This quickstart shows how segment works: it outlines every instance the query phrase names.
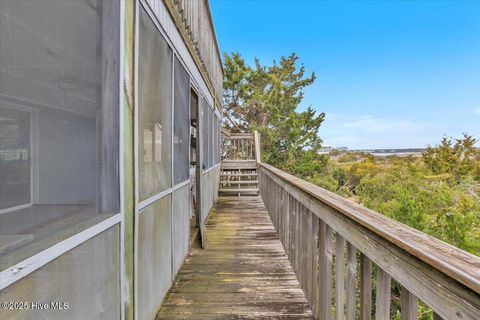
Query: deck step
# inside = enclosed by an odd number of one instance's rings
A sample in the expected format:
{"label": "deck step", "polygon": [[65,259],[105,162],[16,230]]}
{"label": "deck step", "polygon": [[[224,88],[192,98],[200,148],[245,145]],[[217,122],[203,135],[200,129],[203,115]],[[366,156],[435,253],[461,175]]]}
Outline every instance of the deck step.
{"label": "deck step", "polygon": [[227,176],[237,177],[246,176],[258,176],[258,174],[256,173],[228,173],[222,172],[221,175],[222,177]]}
{"label": "deck step", "polygon": [[220,187],[219,192],[228,193],[235,193],[252,192],[259,192],[259,189],[257,188],[241,188],[231,189],[225,188],[221,188]]}
{"label": "deck step", "polygon": [[221,182],[220,180],[220,184],[258,184],[258,180],[246,181],[247,180],[243,181],[226,181],[222,180]]}

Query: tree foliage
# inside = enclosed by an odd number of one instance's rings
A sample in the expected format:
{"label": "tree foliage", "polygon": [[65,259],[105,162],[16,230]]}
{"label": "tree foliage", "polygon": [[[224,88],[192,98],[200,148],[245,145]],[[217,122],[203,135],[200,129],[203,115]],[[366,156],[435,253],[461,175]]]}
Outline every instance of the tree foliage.
{"label": "tree foliage", "polygon": [[262,156],[264,161],[286,170],[295,168],[297,160],[306,157],[318,166],[324,162],[324,157],[319,156],[317,151],[321,146],[322,141],[318,135],[318,130],[324,119],[324,113],[318,113],[310,106],[304,111],[298,111],[298,107],[303,98],[304,89],[315,81],[315,74],[306,75],[303,65],[298,66],[298,57],[293,53],[286,57],[281,57],[277,64],[276,60],[270,65],[262,65],[257,58],[253,66],[248,66],[239,53],[224,54],[224,68],[225,72],[224,85],[224,99],[225,111],[227,120],[224,124],[233,132],[250,132],[257,129],[260,133],[262,140]]}
{"label": "tree foliage", "polygon": [[[479,150],[474,146],[476,141],[473,137],[466,134],[460,139],[443,138],[439,144],[433,147],[428,147],[421,157],[376,157],[358,154],[356,158],[347,153],[327,162],[325,169],[317,175],[306,178],[314,183],[363,204],[367,207],[474,254],[480,255],[480,202],[470,191],[472,186],[480,183],[478,169],[480,165]],[[345,158],[352,161],[346,163]],[[363,160],[357,160],[360,155]]]}
{"label": "tree foliage", "polygon": [[480,179],[480,151],[475,148],[476,139],[470,135],[464,133],[463,138],[452,141],[452,139],[448,137],[443,137],[440,143],[434,147],[429,146],[422,155],[425,163],[434,174],[446,174],[451,175],[455,180],[459,181],[469,175],[473,175],[476,179]]}

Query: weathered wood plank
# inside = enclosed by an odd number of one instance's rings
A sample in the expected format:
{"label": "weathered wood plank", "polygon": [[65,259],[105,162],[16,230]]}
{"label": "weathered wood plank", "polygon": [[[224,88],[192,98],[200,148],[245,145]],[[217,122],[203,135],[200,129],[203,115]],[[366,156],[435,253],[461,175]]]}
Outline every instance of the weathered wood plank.
{"label": "weathered wood plank", "polygon": [[391,278],[389,274],[384,271],[380,268],[377,268],[376,298],[375,303],[376,307],[375,312],[376,320],[388,320],[390,317],[390,311],[391,289]]}
{"label": "weathered wood plank", "polygon": [[254,131],[254,136],[255,152],[255,156],[257,163],[260,163],[261,161],[261,156],[260,139],[260,133],[259,135],[258,131]]}
{"label": "weathered wood plank", "polygon": [[345,242],[344,238],[340,235],[336,233],[336,241],[335,264],[335,287],[336,291],[335,298],[336,320],[342,320],[345,318],[344,309],[344,252]]}
{"label": "weathered wood plank", "polygon": [[320,223],[318,217],[310,212],[312,215],[312,226],[311,224],[312,232],[312,262],[311,260],[313,273],[312,276],[312,281],[313,289],[311,294],[311,298],[309,300],[310,304],[312,307],[314,314],[316,314],[316,308],[319,306],[315,303],[318,299],[318,293],[317,289],[318,285],[319,273],[318,261],[319,255],[319,229]]}
{"label": "weathered wood plank", "polygon": [[206,249],[193,248],[181,269],[174,284],[164,302],[156,319],[314,319],[311,310],[271,221],[260,197],[220,197],[206,224],[205,243]]}
{"label": "weathered wood plank", "polygon": [[256,169],[257,165],[256,161],[254,160],[223,160],[221,163],[221,168],[229,170],[234,169]]}
{"label": "weathered wood plank", "polygon": [[351,244],[347,241],[347,278],[346,301],[346,320],[355,320],[356,308],[356,286],[355,288],[357,262],[356,257],[356,248]]}
{"label": "weathered wood plank", "polygon": [[416,320],[418,316],[418,299],[411,293],[405,288],[402,285],[401,290],[401,319],[404,320]]}
{"label": "weathered wood plank", "polygon": [[363,254],[361,254],[361,270],[360,293],[360,319],[365,320],[371,320],[372,296],[372,284],[371,280],[372,274],[372,263],[370,259]]}
{"label": "weathered wood plank", "polygon": [[478,271],[480,267],[480,258],[474,255],[459,249],[433,237],[427,235],[419,231],[353,202],[349,200],[280,170],[267,164],[261,163],[260,167],[293,185],[314,198],[319,199],[329,207],[338,211],[338,213],[358,223],[372,232],[376,234],[435,268],[445,273],[466,286],[480,293],[480,274]]}
{"label": "weathered wood plank", "polygon": [[[361,225],[355,220],[333,207],[318,195],[313,194],[294,180],[300,180],[285,173],[281,175],[264,169],[264,164],[261,164],[259,173],[261,177],[265,175],[267,181],[275,185],[279,185],[286,190],[301,203],[306,206],[361,252],[368,255],[374,263],[390,274],[397,281],[434,310],[445,319],[472,320],[480,319],[480,298],[478,291],[472,290],[459,283],[457,278],[453,278],[442,270],[431,266],[419,258],[405,252],[403,248],[393,243],[389,240]],[[455,252],[462,251],[456,248],[448,247]],[[471,263],[471,267],[475,268],[475,263]],[[303,181],[304,185],[311,185],[307,183]],[[318,188],[313,185],[313,189]]]}
{"label": "weathered wood plank", "polygon": [[320,220],[319,249],[319,269],[320,273],[319,278],[319,304],[318,311],[319,309],[318,319],[323,320],[331,319],[332,284],[331,277],[332,279],[332,230],[324,221]]}

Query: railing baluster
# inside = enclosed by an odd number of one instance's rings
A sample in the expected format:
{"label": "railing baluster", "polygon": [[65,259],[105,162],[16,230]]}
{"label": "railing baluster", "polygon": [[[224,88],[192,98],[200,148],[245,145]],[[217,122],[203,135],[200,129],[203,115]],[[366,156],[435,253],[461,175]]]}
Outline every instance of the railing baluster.
{"label": "railing baluster", "polygon": [[347,274],[346,307],[346,320],[355,320],[356,300],[356,286],[355,288],[356,276],[357,263],[356,256],[356,248],[351,244],[347,242]]}
{"label": "railing baluster", "polygon": [[318,290],[317,292],[318,284],[319,271],[318,267],[319,249],[318,245],[319,237],[319,218],[315,215],[312,214],[312,226],[311,224],[312,232],[312,262],[311,260],[312,266],[312,284],[313,286],[311,296],[310,305],[312,306],[312,310],[315,315],[317,311],[316,308],[317,306],[316,302],[318,298]]}
{"label": "railing baluster", "polygon": [[372,274],[372,263],[370,259],[363,254],[361,254],[361,274],[360,297],[360,320],[371,320],[372,300],[372,284],[371,280]]}
{"label": "railing baluster", "polygon": [[332,291],[331,287],[332,265],[332,229],[322,220],[320,221],[319,260],[319,268],[320,272],[319,285],[320,290],[319,297],[319,314],[318,319],[323,320],[331,319],[331,311]]}
{"label": "railing baluster", "polygon": [[306,229],[308,225],[307,216],[308,210],[305,206],[301,205],[302,226],[301,230],[302,230],[300,237],[302,245],[301,262],[302,281],[301,283],[302,287],[306,292],[306,285],[308,280],[307,267],[306,263],[307,259],[308,251],[307,234]]}
{"label": "railing baluster", "polygon": [[306,207],[305,209],[306,219],[306,223],[304,231],[306,244],[306,248],[305,253],[306,253],[305,262],[305,273],[306,271],[305,280],[305,291],[307,299],[311,301],[312,294],[311,293],[314,288],[313,286],[314,282],[312,266],[312,261],[313,257],[312,253],[314,249],[313,246],[312,221],[312,213]]}
{"label": "railing baluster", "polygon": [[404,320],[416,320],[418,316],[418,299],[410,292],[404,287],[402,285],[401,290],[401,319]]}
{"label": "railing baluster", "polygon": [[336,236],[336,241],[335,264],[335,285],[336,293],[335,298],[336,320],[342,320],[345,318],[344,309],[344,253],[345,241],[343,237],[337,233]]}
{"label": "railing baluster", "polygon": [[284,232],[283,238],[283,242],[285,250],[288,256],[289,248],[289,215],[288,213],[289,209],[289,205],[288,201],[289,195],[287,191],[283,189],[282,197],[283,199],[282,204],[283,202],[283,209],[282,213],[283,219],[283,234]]}
{"label": "railing baluster", "polygon": [[[418,301],[422,300],[434,310],[434,320],[441,320],[440,313],[445,319],[468,320],[480,319],[480,308],[478,308],[478,296],[471,286],[475,285],[474,280],[467,282],[469,288],[461,286],[451,275],[434,266],[427,266],[424,258],[407,254],[383,235],[364,229],[377,227],[392,231],[390,234],[396,242],[403,243],[396,232],[400,230],[406,234],[412,234],[441,248],[452,249],[441,243],[421,238],[422,234],[372,212],[355,205],[349,205],[347,200],[341,199],[270,166],[260,163],[259,176],[262,196],[268,194],[267,206],[301,285],[317,319],[327,320],[333,317],[333,304],[336,309],[335,318],[350,320],[358,319],[367,320],[372,319],[372,268],[373,262],[377,265],[375,307],[375,318],[379,320],[389,319],[391,300],[391,282],[393,278],[401,284],[401,320],[413,320],[418,318]],[[451,258],[455,260],[456,265],[462,263],[459,257],[466,257],[465,265],[470,267],[475,266],[476,258],[458,250]],[[332,304],[332,234],[335,233],[335,300]],[[357,272],[357,250],[360,254],[360,265]],[[357,285],[359,289],[359,305],[357,298]],[[385,220],[380,226],[377,220]],[[347,248],[345,263],[345,242]],[[361,219],[362,227],[356,219]],[[463,273],[456,276],[465,277]],[[448,266],[449,262],[442,262]]]}
{"label": "railing baluster", "polygon": [[391,276],[382,269],[377,267],[377,272],[376,295],[376,308],[375,310],[376,320],[388,320],[390,316],[390,311],[391,289]]}
{"label": "railing baluster", "polygon": [[298,279],[301,284],[301,277],[300,273],[301,267],[301,263],[300,259],[301,257],[302,247],[300,241],[301,220],[300,203],[297,201],[295,201],[296,218],[296,224],[297,228],[295,232],[295,238],[296,254],[295,258],[296,262],[295,261],[296,268],[295,270],[298,276]]}
{"label": "railing baluster", "polygon": [[289,219],[290,223],[289,240],[289,253],[288,255],[292,265],[292,269],[296,270],[295,263],[296,245],[295,241],[296,223],[296,215],[295,200],[290,194],[289,197],[289,214],[290,218]]}

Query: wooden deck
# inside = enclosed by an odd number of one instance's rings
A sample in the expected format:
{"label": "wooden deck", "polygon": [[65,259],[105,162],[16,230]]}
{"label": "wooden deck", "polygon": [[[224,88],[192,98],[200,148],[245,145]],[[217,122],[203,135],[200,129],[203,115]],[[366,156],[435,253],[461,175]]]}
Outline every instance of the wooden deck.
{"label": "wooden deck", "polygon": [[313,315],[266,210],[261,198],[257,196],[250,197],[220,197],[208,220],[206,230],[206,249],[195,247],[180,270],[175,283],[165,301],[157,319],[313,319]]}

